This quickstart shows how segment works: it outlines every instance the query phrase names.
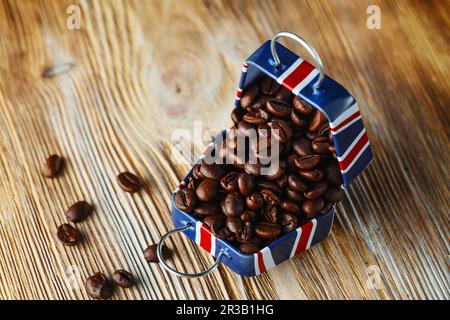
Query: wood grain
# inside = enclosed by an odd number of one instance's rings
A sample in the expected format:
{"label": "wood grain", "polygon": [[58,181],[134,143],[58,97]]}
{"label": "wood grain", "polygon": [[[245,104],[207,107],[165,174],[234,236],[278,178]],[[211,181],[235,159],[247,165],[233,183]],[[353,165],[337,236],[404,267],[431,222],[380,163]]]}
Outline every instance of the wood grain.
{"label": "wood grain", "polygon": [[[1,0],[0,9],[0,299],[87,299],[82,282],[96,270],[111,274],[117,268],[129,269],[140,281],[134,289],[115,291],[115,299],[450,299],[449,247],[449,119],[448,114],[450,73],[449,44],[449,1],[297,1],[291,0],[269,1],[61,1]],[[194,120],[203,120],[203,129],[214,132],[230,126],[229,115],[242,61],[265,40],[280,30],[288,30],[299,34],[313,43],[326,65],[327,73],[347,87],[359,103],[375,155],[374,163],[346,192],[330,237],[311,250],[258,277],[240,278],[225,267],[202,279],[188,280],[171,276],[159,267],[145,263],[142,251],[172,227],[170,213],[170,194],[189,167],[175,150],[194,148],[197,156],[202,147],[200,141],[171,141],[173,128],[193,129]],[[65,221],[64,212],[71,203],[84,198],[95,205],[95,214],[78,226],[85,236],[79,247],[65,248],[55,238],[55,227]],[[199,270],[211,264],[212,259],[184,236],[174,239],[176,267],[185,270]],[[122,170],[134,171],[146,181],[142,193],[132,195],[122,193],[114,177]],[[44,179],[39,172],[43,161],[51,152],[65,156],[67,166],[62,176],[53,180]],[[382,30],[369,30],[366,26],[368,4],[377,4],[381,8]],[[66,27],[67,7],[75,3],[81,7],[81,30],[71,30]],[[369,266],[377,266],[381,272],[381,287],[372,290],[367,284],[371,272]],[[305,52],[289,43],[292,49],[305,56]],[[50,71],[50,77],[42,77],[44,70]]]}

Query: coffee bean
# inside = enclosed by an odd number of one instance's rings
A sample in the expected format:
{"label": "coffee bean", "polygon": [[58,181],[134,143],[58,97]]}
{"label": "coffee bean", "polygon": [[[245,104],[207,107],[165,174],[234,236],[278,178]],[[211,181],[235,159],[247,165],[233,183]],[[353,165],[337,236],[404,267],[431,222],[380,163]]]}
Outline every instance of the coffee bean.
{"label": "coffee bean", "polygon": [[294,124],[300,128],[305,128],[308,124],[307,122],[299,112],[294,109],[291,112],[291,119]]}
{"label": "coffee bean", "polygon": [[327,189],[328,184],[326,183],[328,182],[319,182],[310,190],[304,192],[304,197],[307,199],[314,199],[318,198],[324,194]]}
{"label": "coffee bean", "polygon": [[125,270],[122,269],[120,270],[115,271],[112,277],[113,283],[120,287],[124,288],[128,288],[132,287],[134,283],[134,279],[133,275],[129,272]]}
{"label": "coffee bean", "polygon": [[260,193],[267,204],[270,205],[274,206],[275,205],[279,205],[280,201],[280,199],[276,193],[273,190],[269,189],[264,189],[260,191]]}
{"label": "coffee bean", "polygon": [[233,123],[238,124],[241,120],[242,122],[243,117],[246,112],[246,110],[241,107],[237,107],[235,108],[234,108],[231,114],[231,118],[233,122]]}
{"label": "coffee bean", "polygon": [[90,204],[85,201],[79,201],[74,204],[67,210],[65,214],[67,219],[74,223],[76,223],[80,222],[88,217],[92,210],[92,208]]}
{"label": "coffee bean", "polygon": [[238,185],[240,193],[245,196],[249,195],[254,190],[256,186],[255,179],[254,177],[244,172],[239,175],[238,180]]}
{"label": "coffee bean", "polygon": [[255,192],[246,198],[246,203],[249,209],[254,210],[259,210],[263,207],[264,203],[264,199],[263,198],[259,192]]}
{"label": "coffee bean", "polygon": [[225,175],[220,181],[221,186],[224,190],[230,192],[239,190],[238,189],[238,183],[239,173],[235,171],[234,171]]}
{"label": "coffee bean", "polygon": [[261,172],[261,165],[257,164],[246,163],[244,169],[245,167],[245,172],[254,176],[259,176]]}
{"label": "coffee bean", "polygon": [[296,111],[301,112],[299,113],[306,115],[310,115],[313,111],[315,109],[297,96],[293,99],[293,105]]}
{"label": "coffee bean", "polygon": [[314,169],[310,170],[299,170],[298,172],[300,177],[305,180],[311,182],[315,182],[319,181],[323,179],[324,175],[322,171],[317,169]]}
{"label": "coffee bean", "polygon": [[293,190],[289,188],[287,188],[286,192],[288,197],[293,200],[299,202],[304,200],[304,199],[303,195],[299,192]]}
{"label": "coffee bean", "polygon": [[215,235],[218,239],[225,240],[233,242],[236,240],[236,235],[227,227],[223,227],[225,228],[220,229],[218,233]]}
{"label": "coffee bean", "polygon": [[280,178],[285,173],[286,163],[285,161],[280,161],[272,163],[271,164],[268,168],[265,168],[264,175],[265,173],[265,178],[270,181],[274,181]]}
{"label": "coffee bean", "polygon": [[306,190],[307,190],[308,186],[298,177],[294,175],[289,175],[288,178],[288,182],[289,188],[290,188],[295,191],[302,192]]}
{"label": "coffee bean", "polygon": [[280,223],[282,231],[285,234],[290,232],[296,229],[298,225],[298,221],[296,215],[292,213],[288,213],[284,212],[280,217]]}
{"label": "coffee bean", "polygon": [[257,244],[253,243],[243,243],[239,245],[239,250],[247,254],[251,254],[255,253],[259,251],[259,248]]}
{"label": "coffee bean", "polygon": [[259,180],[257,183],[258,188],[263,189],[269,189],[277,193],[277,194],[281,194],[282,190],[281,189],[276,182],[270,181],[263,179],[265,180]]}
{"label": "coffee bean", "polygon": [[285,210],[286,211],[294,213],[300,213],[301,211],[301,209],[297,204],[293,202],[288,200],[285,200],[280,203],[281,208]]}
{"label": "coffee bean", "polygon": [[281,87],[279,91],[276,93],[275,98],[281,100],[287,101],[288,102],[292,101],[293,94],[292,93],[292,92],[284,87]]}
{"label": "coffee bean", "polygon": [[208,201],[212,199],[216,196],[217,190],[217,181],[207,178],[200,183],[196,190],[196,195],[199,200],[204,201]]}
{"label": "coffee bean", "polygon": [[242,229],[242,222],[240,218],[241,217],[229,216],[226,221],[226,225],[230,231],[238,235],[241,233]]}
{"label": "coffee bean", "polygon": [[305,155],[307,156],[302,156],[298,157],[295,161],[296,166],[300,169],[302,170],[306,170],[315,168],[319,163],[321,159],[320,155]]}
{"label": "coffee bean", "polygon": [[269,118],[269,115],[265,109],[262,108],[257,110],[248,112],[243,116],[243,120],[244,120],[249,123],[257,125],[261,124],[266,123]]}
{"label": "coffee bean", "polygon": [[287,140],[291,139],[292,135],[292,130],[288,124],[285,121],[281,120],[273,120],[267,124],[271,131],[272,136],[278,141],[282,142],[286,142]]}
{"label": "coffee bean", "polygon": [[247,108],[252,104],[258,93],[259,89],[257,85],[253,85],[244,91],[244,92],[241,98],[240,103],[243,108]]}
{"label": "coffee bean", "polygon": [[243,200],[241,195],[235,192],[232,192],[227,194],[222,203],[222,209],[223,213],[227,216],[237,216],[241,214],[244,208]]}
{"label": "coffee bean", "polygon": [[310,141],[306,138],[300,137],[302,138],[298,138],[293,141],[293,148],[296,153],[301,156],[305,156],[313,154],[312,147],[311,149]]}
{"label": "coffee bean", "polygon": [[281,229],[278,225],[270,223],[257,223],[255,227],[255,234],[259,237],[263,239],[271,239],[275,238],[280,235],[281,231]]}
{"label": "coffee bean", "polygon": [[330,141],[329,143],[328,138],[324,137],[316,137],[311,143],[311,147],[314,152],[320,154],[324,154],[329,152],[328,148],[331,146]]}
{"label": "coffee bean", "polygon": [[342,183],[342,177],[340,169],[337,163],[331,163],[327,165],[326,165],[324,169],[326,178],[329,182],[337,186],[340,186]]}
{"label": "coffee bean", "polygon": [[308,128],[309,131],[317,131],[327,120],[324,114],[318,110],[317,109],[312,119]]}
{"label": "coffee bean", "polygon": [[253,235],[253,227],[251,223],[247,222],[246,224],[245,222],[241,233],[238,235],[237,240],[242,243],[246,243],[250,241],[252,239]]}
{"label": "coffee bean", "polygon": [[78,244],[81,240],[81,235],[79,231],[74,227],[68,224],[63,224],[57,228],[57,236],[60,241],[66,246],[73,246]]}
{"label": "coffee bean", "polygon": [[325,204],[322,198],[318,198],[318,199],[304,201],[302,205],[302,209],[305,213],[308,218],[312,218],[316,216],[322,210],[325,205]]}
{"label": "coffee bean", "polygon": [[113,288],[110,281],[103,273],[98,272],[86,279],[85,285],[86,291],[89,296],[94,299],[99,300],[109,299],[113,293]]}
{"label": "coffee bean", "polygon": [[332,203],[336,203],[342,200],[343,196],[343,193],[341,188],[339,187],[330,187],[325,193],[325,198],[331,202]]}
{"label": "coffee bean", "polygon": [[285,174],[284,173],[281,177],[276,180],[277,185],[281,188],[285,188],[288,184],[288,176]]}
{"label": "coffee bean", "polygon": [[269,205],[263,209],[262,214],[264,218],[267,222],[273,223],[277,223],[279,213],[277,207],[273,206],[274,205]]}
{"label": "coffee bean", "polygon": [[218,204],[214,201],[209,201],[207,202],[202,202],[197,204],[194,209],[194,212],[198,215],[204,216],[211,215],[219,214],[220,212],[220,208]]}
{"label": "coffee bean", "polygon": [[195,193],[193,189],[188,188],[184,188],[174,194],[174,203],[176,207],[180,210],[185,212],[189,212],[193,210],[195,206],[196,202]]}
{"label": "coffee bean", "polygon": [[265,95],[269,95],[270,96],[274,94],[279,90],[280,86],[278,83],[270,78],[264,78],[262,82],[261,83],[261,90]]}
{"label": "coffee bean", "polygon": [[[153,244],[149,246],[144,250],[144,256],[145,260],[149,263],[158,263],[159,259],[157,253],[157,245],[159,244]],[[162,255],[164,259],[165,260],[169,259],[171,255],[171,251],[164,245],[163,244],[162,251]]]}
{"label": "coffee bean", "polygon": [[214,215],[206,216],[203,220],[204,223],[210,228],[214,235],[218,234],[219,230],[223,228],[224,227],[226,223],[226,219],[224,215],[220,214],[216,214]]}
{"label": "coffee bean", "polygon": [[205,162],[203,162],[200,167],[200,171],[201,175],[207,178],[214,180],[219,180],[224,176],[226,172],[225,171],[222,167],[217,164],[209,164]]}
{"label": "coffee bean", "polygon": [[280,99],[272,98],[267,100],[266,106],[268,111],[274,115],[278,117],[284,117],[290,114],[292,108],[291,107],[286,101]]}
{"label": "coffee bean", "polygon": [[328,123],[325,123],[318,129],[317,134],[318,137],[323,137],[327,138],[329,142],[333,142],[331,141],[329,141],[329,132],[330,128]]}
{"label": "coffee bean", "polygon": [[62,171],[64,164],[64,160],[58,155],[54,154],[49,156],[46,160],[44,165],[42,169],[42,174],[47,178],[54,178],[59,175]]}
{"label": "coffee bean", "polygon": [[[257,218],[257,214],[255,211],[247,210],[242,213],[241,213],[240,217],[241,221],[245,224],[246,223],[253,223],[255,222]],[[262,201],[262,198],[261,199]]]}
{"label": "coffee bean", "polygon": [[135,175],[129,172],[121,172],[117,177],[117,181],[120,187],[126,192],[130,193],[134,193],[138,191],[141,187],[141,180]]}

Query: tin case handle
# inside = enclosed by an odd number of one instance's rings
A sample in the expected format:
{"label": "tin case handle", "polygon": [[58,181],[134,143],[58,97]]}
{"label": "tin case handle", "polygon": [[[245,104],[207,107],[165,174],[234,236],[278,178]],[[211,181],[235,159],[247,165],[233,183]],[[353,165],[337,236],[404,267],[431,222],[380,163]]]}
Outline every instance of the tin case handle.
{"label": "tin case handle", "polygon": [[325,76],[324,66],[322,61],[320,57],[314,47],[298,35],[288,32],[283,31],[276,34],[271,40],[270,47],[271,51],[274,61],[274,68],[278,68],[281,62],[277,53],[276,48],[276,40],[281,37],[286,37],[294,40],[306,49],[310,54],[314,60],[319,70],[319,77],[313,86],[314,92],[316,93]]}
{"label": "tin case handle", "polygon": [[184,231],[193,227],[189,224],[186,224],[185,226],[173,229],[164,234],[160,240],[157,246],[157,255],[160,262],[161,266],[169,272],[177,276],[188,278],[196,278],[204,276],[210,273],[218,267],[225,252],[221,250],[218,255],[216,260],[212,266],[205,270],[201,272],[195,273],[186,273],[178,271],[172,267],[168,265],[164,259],[162,251],[163,245],[166,239],[173,234]]}

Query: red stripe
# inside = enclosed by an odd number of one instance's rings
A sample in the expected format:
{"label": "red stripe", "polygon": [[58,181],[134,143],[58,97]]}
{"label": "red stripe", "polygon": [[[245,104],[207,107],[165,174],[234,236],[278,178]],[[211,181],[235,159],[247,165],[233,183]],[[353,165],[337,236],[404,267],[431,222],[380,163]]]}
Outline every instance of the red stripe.
{"label": "red stripe", "polygon": [[181,182],[178,186],[178,188],[182,189],[184,186],[183,182],[182,184]]}
{"label": "red stripe", "polygon": [[239,99],[242,95],[242,91],[238,90],[237,89],[236,97],[239,97]]}
{"label": "red stripe", "polygon": [[285,78],[282,84],[288,89],[291,91],[302,81],[314,70],[314,67],[306,61],[303,61],[300,65]]}
{"label": "red stripe", "polygon": [[313,225],[312,221],[308,221],[301,229],[302,231],[301,236],[296,249],[295,251],[295,255],[306,250],[307,245],[311,232]]}
{"label": "red stripe", "polygon": [[338,125],[330,130],[333,131],[333,132],[338,130],[353,120],[359,116],[360,116],[360,112],[358,110],[357,112],[353,114]]}
{"label": "red stripe", "polygon": [[368,137],[366,133],[364,132],[360,139],[355,145],[353,148],[342,161],[339,161],[339,164],[341,171],[344,171],[354,159],[360,152],[361,150],[368,141]]}
{"label": "red stripe", "polygon": [[257,254],[258,264],[260,273],[262,273],[266,271],[265,265],[263,260],[263,256],[261,252],[262,251],[258,251]]}
{"label": "red stripe", "polygon": [[211,252],[211,231],[207,228],[205,224],[202,224],[200,230],[200,246],[209,252]]}

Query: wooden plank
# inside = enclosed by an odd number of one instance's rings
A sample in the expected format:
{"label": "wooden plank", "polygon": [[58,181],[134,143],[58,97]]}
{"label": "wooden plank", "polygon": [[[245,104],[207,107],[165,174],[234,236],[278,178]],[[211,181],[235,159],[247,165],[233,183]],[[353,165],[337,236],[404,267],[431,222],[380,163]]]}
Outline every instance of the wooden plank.
{"label": "wooden plank", "polygon": [[[81,30],[71,30],[66,27],[67,8],[73,1],[41,0],[2,0],[0,6],[0,245],[0,299],[88,299],[83,287],[84,280],[95,271],[110,273],[119,268],[129,269],[140,281],[134,289],[115,291],[115,299],[354,299],[446,299],[450,298],[449,251],[449,132],[448,127],[449,39],[445,32],[450,26],[447,13],[448,1],[290,1],[81,1]],[[347,87],[357,98],[375,154],[375,162],[346,192],[346,199],[340,204],[332,233],[327,240],[309,251],[256,278],[241,278],[223,266],[209,276],[195,280],[181,279],[168,274],[157,265],[147,265],[141,252],[172,227],[170,215],[170,195],[189,167],[174,150],[194,148],[197,155],[201,149],[199,141],[185,140],[178,145],[170,139],[174,128],[193,129],[195,120],[202,120],[204,130],[213,133],[230,126],[229,115],[242,61],[265,40],[280,30],[296,32],[313,43],[326,65],[327,73]],[[79,226],[85,238],[81,245],[73,248],[63,247],[55,238],[56,226],[66,221],[63,212],[71,203],[84,198],[95,205],[95,214]],[[186,238],[179,237],[173,240],[175,267],[186,270],[200,270],[212,263],[212,259]],[[123,194],[114,178],[122,170],[132,170],[145,180],[145,188],[138,195]],[[57,179],[47,180],[40,175],[40,167],[49,153],[59,153],[67,159],[65,173]],[[369,30],[366,25],[368,4],[376,4],[381,8],[382,30]],[[371,289],[370,282],[377,267],[380,272],[380,289]],[[56,73],[52,78],[43,78],[42,73],[45,68]],[[305,51],[287,43],[295,51],[307,56]]]}

